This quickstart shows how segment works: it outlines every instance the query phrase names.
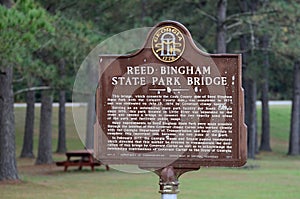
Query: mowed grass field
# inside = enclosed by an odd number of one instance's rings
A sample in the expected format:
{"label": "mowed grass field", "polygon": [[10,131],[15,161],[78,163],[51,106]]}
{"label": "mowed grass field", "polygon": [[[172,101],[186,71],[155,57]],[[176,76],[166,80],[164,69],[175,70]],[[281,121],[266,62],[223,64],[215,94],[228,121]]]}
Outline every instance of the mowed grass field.
{"label": "mowed grass field", "polygon": [[[286,156],[288,146],[289,130],[290,106],[286,105],[273,105],[271,108],[271,146],[273,151],[269,153],[260,153],[255,160],[249,160],[245,168],[202,168],[198,171],[187,173],[180,177],[180,192],[177,199],[198,199],[202,198],[211,199],[300,199],[300,157],[290,157]],[[7,199],[25,198],[32,199],[42,198],[49,199],[143,199],[149,199],[160,198],[158,181],[158,177],[152,173],[146,173],[138,174],[126,173],[115,170],[105,171],[105,167],[98,167],[95,172],[90,171],[90,168],[84,168],[81,172],[72,167],[69,172],[63,172],[63,168],[59,168],[54,165],[40,166],[34,165],[35,159],[22,159],[18,158],[18,166],[21,179],[21,183],[4,183],[0,184],[0,198]],[[67,108],[67,145],[69,150],[82,149],[83,145],[77,135],[72,116],[71,108]],[[20,155],[22,144],[25,115],[25,108],[15,108],[16,126],[16,134],[17,156]],[[57,133],[57,116],[58,108],[53,108],[53,151],[56,151]],[[35,140],[35,154],[37,154],[39,109],[37,107],[35,117],[36,121]],[[54,161],[64,159],[65,155],[60,155],[53,153]],[[261,112],[260,107],[258,107],[258,125],[260,129],[260,116]]]}

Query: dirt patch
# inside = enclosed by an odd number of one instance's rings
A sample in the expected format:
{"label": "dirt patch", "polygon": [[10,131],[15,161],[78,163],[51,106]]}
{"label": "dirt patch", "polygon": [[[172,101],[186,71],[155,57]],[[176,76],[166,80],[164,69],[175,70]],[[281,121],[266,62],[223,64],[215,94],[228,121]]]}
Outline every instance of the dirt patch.
{"label": "dirt patch", "polygon": [[20,180],[3,180],[5,181],[0,181],[0,186],[3,185],[13,185],[20,184],[23,182]]}
{"label": "dirt patch", "polygon": [[56,166],[54,161],[52,164],[46,164],[36,165],[35,163],[36,159],[32,158],[18,158],[17,162],[18,164],[18,170],[20,175],[24,174],[27,175],[53,175],[63,171],[63,169]]}
{"label": "dirt patch", "polygon": [[62,168],[57,167],[55,164],[55,163],[51,164],[35,165],[25,165],[18,167],[19,171],[22,175],[22,173],[29,175],[53,175],[63,171]]}

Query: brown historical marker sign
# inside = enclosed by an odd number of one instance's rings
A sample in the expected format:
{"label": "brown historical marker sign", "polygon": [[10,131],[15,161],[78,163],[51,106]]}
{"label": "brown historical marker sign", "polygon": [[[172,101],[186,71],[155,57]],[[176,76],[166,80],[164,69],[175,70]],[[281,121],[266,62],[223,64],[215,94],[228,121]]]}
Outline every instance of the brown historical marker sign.
{"label": "brown historical marker sign", "polygon": [[142,49],[133,54],[120,56],[100,55],[99,84],[97,89],[96,102],[97,119],[95,131],[95,154],[98,159],[107,164],[136,164],[142,167],[151,167],[160,168],[170,165],[179,168],[189,168],[201,166],[243,166],[246,161],[246,127],[244,123],[244,109],[243,90],[241,84],[241,55],[231,54],[216,55],[204,53],[196,47],[188,30],[181,24],[171,21],[166,21],[160,23],[151,30]]}

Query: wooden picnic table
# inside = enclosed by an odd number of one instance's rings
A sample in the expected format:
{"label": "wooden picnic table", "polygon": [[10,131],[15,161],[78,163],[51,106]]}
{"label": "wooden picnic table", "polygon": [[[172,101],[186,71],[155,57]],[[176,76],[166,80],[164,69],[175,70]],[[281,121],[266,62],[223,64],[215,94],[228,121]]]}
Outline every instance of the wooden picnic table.
{"label": "wooden picnic table", "polygon": [[[79,168],[79,170],[81,170],[83,166],[90,166],[93,172],[95,166],[100,166],[101,164],[101,162],[95,159],[94,160],[93,153],[94,153],[93,150],[87,149],[85,150],[81,150],[69,151],[65,153],[67,157],[67,160],[65,161],[60,162],[56,162],[56,165],[59,166],[64,166],[64,171],[67,171],[68,167],[71,166],[78,166]],[[110,170],[109,169],[108,165],[104,165],[106,166],[106,170]],[[77,156],[77,159],[74,159],[74,157],[76,158]]]}

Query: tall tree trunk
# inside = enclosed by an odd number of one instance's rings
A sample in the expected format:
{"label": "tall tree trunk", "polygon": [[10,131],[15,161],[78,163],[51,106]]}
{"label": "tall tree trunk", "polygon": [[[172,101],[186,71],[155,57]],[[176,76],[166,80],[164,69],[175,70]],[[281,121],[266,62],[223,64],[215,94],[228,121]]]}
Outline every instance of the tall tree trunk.
{"label": "tall tree trunk", "polygon": [[217,53],[226,53],[226,24],[225,26],[227,7],[227,0],[219,0],[217,6]]}
{"label": "tall tree trunk", "polygon": [[263,52],[264,60],[262,84],[262,125],[261,144],[259,150],[262,151],[272,151],[270,145],[270,125],[269,106],[269,100],[268,96],[269,90],[269,76],[268,78],[269,70],[269,57],[268,53],[269,39],[268,35],[264,35],[262,38],[263,47],[264,51]]}
{"label": "tall tree trunk", "polygon": [[252,158],[253,159],[255,158],[257,137],[256,128],[257,128],[256,123],[256,82],[251,79],[246,79],[244,83],[245,91],[245,105],[246,119],[245,121],[247,125],[248,129],[248,158]]}
{"label": "tall tree trunk", "polygon": [[294,63],[294,67],[293,74],[294,74],[293,79],[293,92],[292,109],[291,118],[290,131],[289,146],[288,155],[299,155],[300,153],[299,139],[300,135],[300,86],[300,62],[299,60]]}
{"label": "tall tree trunk", "polygon": [[15,147],[15,135],[14,114],[14,109],[13,104],[14,106],[13,89],[12,83],[13,75],[13,67],[0,68],[0,181],[5,180],[19,180],[18,173],[16,164]]}
{"label": "tall tree trunk", "polygon": [[[19,180],[18,174],[15,151],[16,151],[15,146],[15,135],[14,114],[14,107],[13,84],[12,82],[13,78],[13,67],[3,67],[2,69],[0,64],[0,181],[7,180]],[[13,4],[11,0],[0,0],[0,4],[5,6],[10,9]]]}
{"label": "tall tree trunk", "polygon": [[147,15],[147,0],[141,0],[141,23],[142,25],[146,25],[145,20],[145,19]]}
{"label": "tall tree trunk", "polygon": [[87,124],[86,130],[86,134],[85,147],[88,149],[93,149],[94,147],[94,127],[96,120],[95,100],[96,94],[96,86],[98,82],[98,68],[93,66],[93,64],[91,63],[89,63],[88,71],[90,80],[90,88],[88,98],[87,118],[86,126]]}
{"label": "tall tree trunk", "polygon": [[34,105],[35,101],[35,92],[33,91],[28,91],[26,94],[26,103],[27,105],[26,110],[25,129],[23,140],[23,144],[22,151],[20,157],[23,158],[34,158],[33,148],[33,144],[34,126],[34,121],[35,109]]}
{"label": "tall tree trunk", "polygon": [[247,73],[247,68],[250,66],[247,66],[248,62],[248,54],[246,51],[248,44],[248,38],[245,34],[240,37],[240,46],[241,50],[243,53],[242,66],[243,64],[243,86],[245,90],[244,92],[245,94],[245,122],[248,128],[247,129],[247,144],[248,158],[250,158],[254,159],[257,151],[257,134],[256,127],[257,129],[256,120],[256,84],[254,80],[249,77]]}
{"label": "tall tree trunk", "polygon": [[36,162],[36,164],[50,164],[53,162],[52,157],[52,102],[53,100],[52,95],[52,91],[47,90],[43,90],[45,91],[42,91],[41,102],[40,123],[39,141],[38,152],[38,156]]}
{"label": "tall tree trunk", "polygon": [[253,102],[255,102],[254,107],[255,105],[255,111],[253,112],[254,116],[253,115],[254,119],[254,130],[255,132],[254,131],[255,136],[254,134],[255,142],[254,140],[255,144],[255,154],[258,154],[259,152],[258,136],[258,128],[257,123],[258,125],[257,118],[256,104],[257,98],[257,90],[256,81],[254,85],[255,87],[255,96],[253,98]]}
{"label": "tall tree trunk", "polygon": [[[247,126],[248,148],[248,158],[254,159],[257,151],[257,124],[256,103],[257,96],[256,93],[256,83],[254,79],[248,74],[249,67],[248,62],[248,56],[252,55],[248,52],[249,48],[250,40],[248,35],[242,35],[240,38],[240,47],[243,54],[243,86],[245,90],[245,122]],[[240,0],[240,6],[241,12],[249,12],[249,11],[253,12],[256,8],[257,1],[255,0],[250,2],[246,0]]]}
{"label": "tall tree trunk", "polygon": [[[60,90],[59,93],[59,125],[58,140],[58,144],[56,152],[59,153],[65,153],[67,149],[66,144],[66,112],[65,108],[66,98],[66,94],[65,90]],[[62,79],[65,78],[65,61],[62,59],[59,64],[60,75]]]}
{"label": "tall tree trunk", "polygon": [[66,98],[66,93],[64,90],[60,90],[62,91],[59,91],[59,126],[58,139],[58,143],[56,152],[59,153],[64,153],[67,151],[66,142],[66,112],[65,108]]}
{"label": "tall tree trunk", "polygon": [[95,121],[96,116],[95,107],[95,95],[91,95],[88,103],[87,116],[87,130],[86,134],[85,147],[88,149],[93,149],[94,147],[94,126],[96,119]]}

